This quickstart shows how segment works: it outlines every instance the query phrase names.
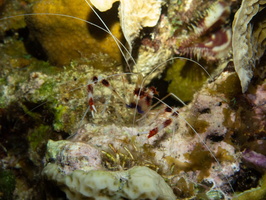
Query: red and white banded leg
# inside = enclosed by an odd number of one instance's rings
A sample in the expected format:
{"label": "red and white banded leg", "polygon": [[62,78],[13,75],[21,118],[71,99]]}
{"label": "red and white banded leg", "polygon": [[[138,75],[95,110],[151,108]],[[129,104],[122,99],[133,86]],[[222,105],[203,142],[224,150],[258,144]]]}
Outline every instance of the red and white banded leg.
{"label": "red and white banded leg", "polygon": [[96,108],[94,104],[93,94],[94,90],[94,87],[93,87],[98,81],[98,77],[96,76],[95,75],[92,79],[92,81],[88,83],[87,87],[88,97],[88,103],[90,111],[91,111],[92,117],[94,117],[94,113],[97,112]]}
{"label": "red and white banded leg", "polygon": [[165,110],[165,112],[170,112],[172,113],[170,117],[167,119],[160,125],[156,127],[149,131],[148,138],[150,138],[158,133],[165,128],[171,124],[178,115],[178,113],[179,113],[177,108],[166,107]]}
{"label": "red and white banded leg", "polygon": [[91,111],[92,117],[94,117],[94,113],[98,112],[97,111],[94,102],[93,94],[94,90],[94,85],[98,83],[100,83],[104,86],[110,89],[114,95],[115,94],[122,102],[124,102],[123,98],[121,98],[119,94],[117,92],[111,85],[107,79],[95,76],[94,76],[90,82],[88,83],[87,88],[88,96],[88,100],[89,110]]}

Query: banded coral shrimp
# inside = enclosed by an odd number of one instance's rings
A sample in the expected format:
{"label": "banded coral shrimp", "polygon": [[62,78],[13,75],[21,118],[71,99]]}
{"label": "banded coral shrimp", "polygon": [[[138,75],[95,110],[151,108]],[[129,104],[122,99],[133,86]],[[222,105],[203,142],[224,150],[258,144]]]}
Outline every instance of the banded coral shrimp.
{"label": "banded coral shrimp", "polygon": [[[105,148],[102,152],[107,156],[105,163],[109,170],[117,169],[127,169],[131,166],[137,164],[150,166],[153,169],[161,170],[162,174],[171,174],[173,179],[175,179],[173,174],[183,171],[190,171],[191,167],[201,171],[200,174],[195,175],[188,173],[182,173],[186,180],[193,180],[193,176],[204,176],[209,173],[218,175],[221,169],[224,173],[231,173],[238,170],[237,158],[231,145],[224,143],[213,143],[207,138],[213,133],[213,129],[216,125],[208,130],[208,123],[217,123],[217,126],[220,126],[221,121],[214,119],[205,120],[208,112],[204,118],[195,120],[198,111],[191,111],[174,108],[159,100],[164,105],[161,109],[150,110],[146,116],[147,118],[142,119],[136,124],[130,128],[125,122],[118,127],[116,122],[113,126],[105,126],[105,128],[95,128],[101,133],[95,133],[93,127],[87,124],[85,128],[81,129],[75,140],[80,141],[86,141],[92,144],[96,144],[103,146],[102,142],[112,144],[111,149]],[[217,190],[217,195],[223,196],[220,189],[221,185],[215,185],[215,181],[219,182],[223,179],[229,185],[226,191],[232,189],[228,177],[222,175],[214,181],[210,177],[210,181]],[[134,140],[132,147],[132,141],[128,143],[127,136],[119,134],[122,132],[126,134],[138,136]],[[223,167],[218,159],[230,163],[232,160],[232,166],[227,169],[224,165]],[[212,166],[210,171],[205,171],[205,164]],[[146,158],[144,154],[149,155],[153,155],[154,159]],[[203,166],[199,165],[198,157],[203,160]],[[189,164],[180,160],[190,158]],[[220,111],[216,111],[218,115],[224,107],[225,105],[219,108]],[[94,138],[88,139],[88,135],[94,135]],[[142,157],[137,153],[142,152]],[[126,110],[128,116],[130,111]],[[197,125],[197,130],[193,127]],[[135,161],[138,157],[140,161]],[[179,146],[176,150],[175,145]],[[170,171],[169,163],[172,168]],[[121,144],[124,144],[121,150]],[[121,104],[125,107],[125,103]],[[219,107],[217,104],[213,106]],[[139,108],[134,111],[139,111]],[[102,136],[107,133],[107,136]],[[211,194],[215,191],[210,191]],[[216,99],[211,101],[218,101]],[[211,152],[214,150],[216,153]],[[175,134],[177,131],[179,134]],[[122,149],[126,147],[128,149]]]}
{"label": "banded coral shrimp", "polygon": [[[73,90],[76,92],[77,96],[81,96],[77,94],[81,91],[79,90],[75,90],[78,86],[73,85],[70,87],[68,86],[64,88],[64,91],[69,91]],[[171,156],[167,158],[169,159],[163,159],[168,161],[174,165],[180,166],[181,165],[182,167],[182,163],[177,163],[179,162],[175,160],[177,159],[172,159]],[[165,118],[166,119],[170,117],[164,112],[160,113],[159,111],[159,115],[161,119],[160,123],[163,123],[163,115],[166,115]],[[99,99],[102,97],[106,98],[107,100],[109,95],[110,97],[110,92],[108,95],[104,95],[99,93],[100,94],[95,94],[95,96],[100,96]],[[130,89],[126,89],[127,92],[130,91],[130,94],[133,90],[134,91],[135,86],[130,86],[133,87]],[[195,153],[194,151],[195,154],[191,153],[196,157],[197,156],[196,151],[197,149],[197,151],[201,148],[197,146],[195,149]],[[74,92],[62,92],[65,93],[65,96],[72,95],[70,94]],[[151,128],[155,126],[150,125],[148,129],[144,130],[147,131],[151,130],[153,129]],[[172,133],[174,129],[175,128],[168,126],[170,133],[171,131],[172,129]],[[119,99],[119,103],[123,106],[120,108],[124,108],[125,106],[125,104],[123,103],[121,104],[121,102]],[[115,149],[111,150],[115,153],[115,157],[117,154],[117,150]],[[188,170],[189,167],[183,166],[184,167],[183,169],[184,171]],[[111,80],[112,78],[113,75],[111,75],[115,73],[113,71],[109,77]],[[142,133],[141,136],[136,138],[141,138],[145,137],[144,133],[143,135]],[[171,140],[171,142],[175,143],[174,137],[172,137]],[[62,110],[65,108],[61,106],[61,109],[59,105],[57,108]],[[80,115],[76,118],[82,118],[83,114],[81,115]],[[79,83],[75,83],[75,81],[72,81],[77,85],[81,84]],[[79,109],[82,110],[83,110],[84,113],[84,107],[83,107]],[[168,146],[165,144],[161,144],[161,146]],[[114,104],[116,108],[119,107],[118,105]],[[106,107],[103,103],[103,111],[105,107]],[[110,153],[110,158],[114,157],[111,154]],[[79,81],[83,82],[85,81],[80,79]],[[113,132],[108,132],[109,134],[113,134]],[[171,155],[174,155],[174,152],[171,152]],[[86,69],[82,72],[85,73],[86,73]],[[100,72],[96,72],[96,74],[100,74]],[[108,74],[104,77],[108,78]],[[84,103],[84,98],[82,101],[83,105]],[[177,170],[173,168],[173,172]],[[155,136],[154,135],[151,139],[155,138]],[[122,84],[121,87],[124,88],[126,88],[122,86],[124,85]],[[195,164],[193,167],[197,168]],[[185,132],[182,136],[186,135]],[[204,154],[206,155],[207,158],[208,156],[208,154]],[[123,77],[125,75],[123,75],[119,77]],[[114,87],[118,88],[120,87],[116,86]],[[79,99],[75,97],[74,99],[75,99]],[[113,104],[112,102],[108,104]],[[158,111],[154,113],[157,113],[158,115]],[[151,150],[151,148],[149,148],[147,149]],[[105,112],[103,113],[107,113],[109,112]],[[103,88],[105,87],[100,86]],[[85,78],[88,79],[88,78],[89,77]],[[121,81],[122,83],[123,83],[123,81]],[[125,86],[126,84],[126,83],[124,84]],[[148,113],[153,113],[151,112],[150,112]],[[97,117],[98,116],[94,117],[97,118]],[[143,120],[142,120],[140,121],[145,121]],[[174,125],[174,124],[175,123],[171,124]],[[120,130],[118,129],[117,129],[118,131]],[[158,133],[157,137],[159,135]],[[184,177],[186,177],[185,174]],[[112,93],[111,96],[113,95]],[[66,99],[68,98],[67,96]],[[80,68],[82,68],[81,66]],[[124,93],[123,91],[122,93]],[[70,100],[72,100],[71,98]],[[75,100],[77,101],[79,100]],[[64,105],[66,105],[65,103]],[[99,110],[101,110],[100,108]],[[174,110],[173,108],[172,110]],[[100,111],[99,113],[101,113]],[[156,125],[155,123],[154,125]],[[181,129],[180,127],[179,129]],[[103,132],[102,134],[104,134]],[[170,135],[172,134],[168,134]],[[201,140],[200,142],[202,142]],[[106,149],[105,151],[107,151]],[[162,156],[161,158],[163,158]],[[160,160],[159,158],[158,160]],[[192,167],[191,165],[190,167]],[[119,72],[118,73],[119,75]],[[83,84],[84,86],[84,83]],[[206,127],[206,124],[205,125]],[[163,131],[164,133],[164,130]],[[111,141],[110,142],[111,144]]]}
{"label": "banded coral shrimp", "polygon": [[[108,156],[113,162],[120,162],[120,159],[115,159],[116,156],[120,157],[118,151],[112,146],[111,150],[112,150],[114,154],[115,152],[115,156],[110,155],[110,154],[105,152]],[[93,78],[96,79],[93,83],[93,81],[88,84],[88,85],[93,86],[91,85],[96,85],[97,80],[98,82],[97,78]],[[191,125],[189,125],[192,129],[197,135],[200,139],[200,137],[199,135]],[[170,108],[168,105],[166,106],[172,110],[174,110],[173,114],[177,113],[176,109]],[[108,88],[110,83],[106,84],[103,83],[104,86],[102,87],[106,87]],[[211,155],[217,160],[214,160],[218,163],[219,163],[214,154]],[[95,110],[95,108],[92,107],[91,110],[93,113]],[[169,125],[170,125],[170,123],[166,125],[164,125],[164,127],[162,128],[164,128]],[[211,152],[207,145],[206,147],[207,147],[208,152],[209,151]],[[142,110],[143,109],[136,109],[136,111]],[[200,142],[203,142],[205,144],[202,138]],[[89,97],[89,102],[90,100],[93,97]],[[136,103],[136,107],[138,107],[138,103]],[[163,121],[159,122],[163,124]],[[150,135],[151,138],[154,135]],[[221,164],[217,164],[220,166],[218,168],[222,167],[219,165]],[[111,89],[113,92],[113,89],[111,88],[108,89]],[[154,130],[153,128],[150,133]],[[124,153],[123,156],[121,157],[125,157]],[[189,124],[186,120],[185,122]],[[106,79],[102,79],[100,80],[104,80]],[[131,158],[134,156],[130,156]],[[170,156],[169,159],[170,160],[171,160]],[[238,168],[234,169],[237,170],[237,169]],[[220,194],[219,194],[219,195],[223,196]],[[125,107],[125,102],[124,105]],[[92,103],[91,106],[93,105]],[[169,121],[169,116],[168,119]],[[229,184],[231,187],[230,183]],[[107,84],[108,86],[106,86]],[[113,87],[112,85],[111,87]],[[115,93],[117,93],[116,91]],[[111,134],[113,134],[112,132]],[[131,155],[130,153],[129,155]]]}

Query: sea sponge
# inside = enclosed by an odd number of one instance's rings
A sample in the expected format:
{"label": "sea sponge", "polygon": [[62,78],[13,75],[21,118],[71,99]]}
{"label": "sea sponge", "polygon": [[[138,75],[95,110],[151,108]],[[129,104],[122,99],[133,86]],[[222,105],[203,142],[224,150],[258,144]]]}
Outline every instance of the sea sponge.
{"label": "sea sponge", "polygon": [[[70,60],[75,60],[84,57],[92,58],[92,55],[103,53],[107,53],[112,58],[117,61],[121,61],[121,57],[120,52],[112,36],[101,30],[83,21],[74,18],[79,18],[83,20],[87,20],[100,26],[104,27],[87,4],[81,0],[77,1],[57,0],[59,1],[48,0],[36,2],[32,8],[32,15],[26,17],[26,21],[30,31],[31,37],[35,41],[41,45],[45,54],[50,62],[60,66],[69,64]],[[111,10],[101,15],[104,21],[109,27],[113,34],[120,40],[122,35],[117,17],[116,18],[117,13]],[[60,14],[67,15],[70,17],[62,16],[58,16]],[[56,16],[51,14],[58,14]]]}
{"label": "sea sponge", "polygon": [[235,15],[233,25],[232,27],[233,31],[232,43],[233,51],[233,57],[235,68],[240,80],[243,93],[247,91],[248,87],[250,81],[253,76],[253,71],[257,63],[265,52],[266,42],[265,20],[266,21],[264,10],[265,6],[265,1],[259,0],[243,0],[241,6]]}
{"label": "sea sponge", "polygon": [[96,8],[102,12],[103,12],[107,10],[111,9],[112,6],[114,2],[115,2],[120,0],[90,0],[90,1]]}
{"label": "sea sponge", "polygon": [[[154,27],[157,23],[160,17],[161,13],[161,9],[162,3],[164,1],[158,0],[145,0],[147,1],[139,0],[120,0],[119,15],[123,32],[131,51],[132,45],[131,47],[133,40],[139,36],[139,34],[140,30],[144,27]],[[105,11],[111,8],[112,3],[116,1],[117,0],[105,1],[97,1],[93,0],[92,3],[96,8],[102,11]]]}

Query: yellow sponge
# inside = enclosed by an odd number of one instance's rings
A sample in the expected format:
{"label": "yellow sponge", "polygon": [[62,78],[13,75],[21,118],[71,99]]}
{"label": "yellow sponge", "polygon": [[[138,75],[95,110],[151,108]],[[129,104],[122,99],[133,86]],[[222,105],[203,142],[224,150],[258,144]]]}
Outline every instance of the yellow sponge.
{"label": "yellow sponge", "polygon": [[[31,33],[31,37],[35,39],[42,47],[50,62],[60,66],[69,64],[70,61],[85,57],[90,58],[100,53],[105,53],[115,60],[120,62],[121,54],[112,36],[97,28],[83,21],[69,17],[49,14],[37,14],[40,13],[48,13],[68,15],[95,23],[102,27],[104,27],[84,0],[73,1],[63,0],[41,0],[32,7],[32,13],[37,15],[26,16],[26,21]],[[122,34],[117,16],[117,10],[112,10],[101,15],[105,22],[109,27],[112,33],[120,40],[122,36]]]}

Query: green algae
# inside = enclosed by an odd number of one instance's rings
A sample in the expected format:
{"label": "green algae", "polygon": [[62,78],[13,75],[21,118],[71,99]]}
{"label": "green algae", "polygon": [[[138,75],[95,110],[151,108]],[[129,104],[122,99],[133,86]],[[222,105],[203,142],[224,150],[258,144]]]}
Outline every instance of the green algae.
{"label": "green algae", "polygon": [[[10,182],[5,182],[9,176],[12,178],[12,171],[3,177],[0,172],[0,199],[12,199],[12,195],[14,190],[19,193],[17,199],[21,198],[24,193],[30,197],[35,195],[35,186],[36,181],[42,185],[41,171],[43,166],[42,160],[46,147],[47,140],[52,138],[56,140],[64,138],[73,133],[79,125],[79,123],[86,109],[86,87],[84,87],[93,75],[99,75],[105,73],[101,70],[97,70],[97,65],[101,66],[104,64],[109,67],[109,74],[116,68],[116,72],[120,70],[109,61],[108,56],[103,55],[98,57],[96,55],[93,60],[82,60],[82,65],[78,62],[72,62],[71,65],[63,68],[58,68],[45,61],[41,61],[29,55],[23,45],[23,41],[16,38],[10,38],[7,44],[0,46],[0,50],[2,54],[0,65],[1,70],[0,75],[0,112],[1,119],[0,127],[3,132],[3,141],[8,141],[1,144],[7,152],[3,152],[1,147],[1,153],[6,154],[4,158],[7,166],[13,168],[16,161],[18,168],[15,169],[21,174],[21,187],[10,180]],[[37,189],[44,190],[41,187]],[[15,151],[15,155],[11,154]],[[22,186],[27,185],[27,187]]]}
{"label": "green algae", "polygon": [[178,161],[180,160],[168,156],[165,158],[169,166],[175,165],[174,173],[178,173],[180,171],[193,171],[200,170],[200,175],[199,173],[198,179],[199,181],[203,180],[203,178],[208,176],[209,174],[209,169],[214,160],[209,151],[205,150],[200,143],[197,143],[194,148],[192,152],[184,154],[185,158],[189,160],[190,161],[185,163]]}
{"label": "green algae", "polygon": [[207,77],[206,73],[197,65],[188,61],[182,60],[176,60],[172,65],[167,71],[167,72],[165,80],[170,81],[172,81],[171,82],[168,88],[168,92],[174,93],[176,95],[185,102],[192,100],[193,94],[197,91],[198,91],[205,81],[206,81]]}
{"label": "green algae", "polygon": [[41,124],[41,125],[37,127],[31,131],[29,132],[28,136],[27,136],[30,147],[32,151],[36,151],[38,148],[39,147],[45,143],[48,139],[50,135],[51,134],[49,134],[51,130],[50,126]]}
{"label": "green algae", "polygon": [[29,116],[36,121],[41,121],[41,117],[42,117],[40,113],[33,112],[35,111],[33,110],[29,110],[27,106],[22,103],[19,104],[19,105],[23,110],[25,114]]}
{"label": "green algae", "polygon": [[230,154],[227,150],[223,149],[221,148],[223,147],[218,147],[218,150],[216,154],[215,155],[216,159],[220,161],[221,162],[231,162],[235,161],[234,157],[231,155]]}
{"label": "green algae", "polygon": [[[49,80],[50,81],[46,81],[40,88],[36,90],[35,94],[32,99],[34,102],[45,101],[49,100],[47,101],[54,103],[56,100],[56,91],[57,91],[56,87],[56,83]],[[36,96],[36,100],[35,98]]]}
{"label": "green algae", "polygon": [[[211,155],[209,151],[205,150],[202,146],[202,144],[197,143],[193,151],[184,155],[190,161],[186,162],[180,162],[179,160],[169,156],[165,158],[168,164],[175,167],[171,167],[173,170],[172,174],[177,174],[182,171],[198,171],[200,172],[197,178],[200,183],[203,179],[209,176],[209,170],[215,160]],[[181,199],[198,199],[202,200],[209,199],[223,199],[224,195],[218,190],[207,190],[208,184],[203,182],[200,184],[194,183],[196,182],[191,182],[187,179],[181,177],[172,187],[176,195]],[[216,157],[219,161],[229,161],[233,159],[226,150],[219,148]]]}
{"label": "green algae", "polygon": [[9,170],[0,169],[0,200],[12,200],[13,198],[13,193],[15,189],[16,179],[15,181],[15,176],[13,172]]}
{"label": "green algae", "polygon": [[[0,107],[4,109],[8,108],[9,105],[16,103],[20,105],[25,113],[38,121],[38,116],[33,116],[35,112],[31,112],[25,105],[32,104],[41,105],[45,105],[46,111],[54,114],[54,125],[52,124],[56,131],[63,131],[71,133],[74,128],[80,120],[86,108],[86,88],[84,87],[90,77],[91,77],[95,74],[101,74],[102,70],[97,70],[97,66],[102,64],[109,65],[111,71],[116,68],[113,66],[114,62],[110,64],[108,56],[102,55],[92,60],[83,60],[82,65],[77,62],[72,62],[71,65],[63,68],[58,68],[44,61],[39,61],[33,57],[24,58],[27,54],[26,50],[23,46],[23,42],[12,38],[8,44],[0,48],[3,52],[3,58],[0,62],[2,69],[0,76],[1,85],[0,86],[1,91],[0,98]],[[21,50],[18,55],[13,49],[17,49],[16,46]]]}
{"label": "green algae", "polygon": [[197,179],[200,181],[204,179],[203,178],[208,176],[209,174],[209,169],[214,160],[209,151],[205,150],[202,146],[202,144],[197,144],[191,153],[187,154],[185,154],[185,156],[190,162],[189,170],[196,171],[196,170],[200,170],[200,173]]}
{"label": "green algae", "polygon": [[56,107],[55,108],[55,119],[53,125],[54,129],[57,131],[59,131],[63,129],[64,127],[63,118],[65,114],[68,110],[68,107],[67,106],[59,105]]}
{"label": "green algae", "polygon": [[228,76],[226,80],[224,80],[222,84],[217,84],[217,88],[216,86],[215,90],[209,90],[210,93],[214,95],[216,94],[214,93],[219,93],[224,94],[225,98],[231,102],[232,103],[234,103],[234,100],[237,95],[242,93],[241,90],[240,82],[238,77],[237,74],[233,73],[232,74]]}
{"label": "green algae", "polygon": [[185,178],[181,177],[177,182],[175,186],[176,189],[174,191],[176,196],[177,196],[183,199],[183,198],[187,198],[191,197],[195,195],[195,188],[193,183],[187,181]]}
{"label": "green algae", "polygon": [[[204,120],[198,120],[197,117],[193,117],[195,118],[191,118],[187,120],[196,131],[197,133],[202,134],[200,133],[205,133],[208,127],[210,126],[208,122]],[[193,136],[194,134],[195,136],[195,133],[191,128],[189,131],[189,135]]]}

